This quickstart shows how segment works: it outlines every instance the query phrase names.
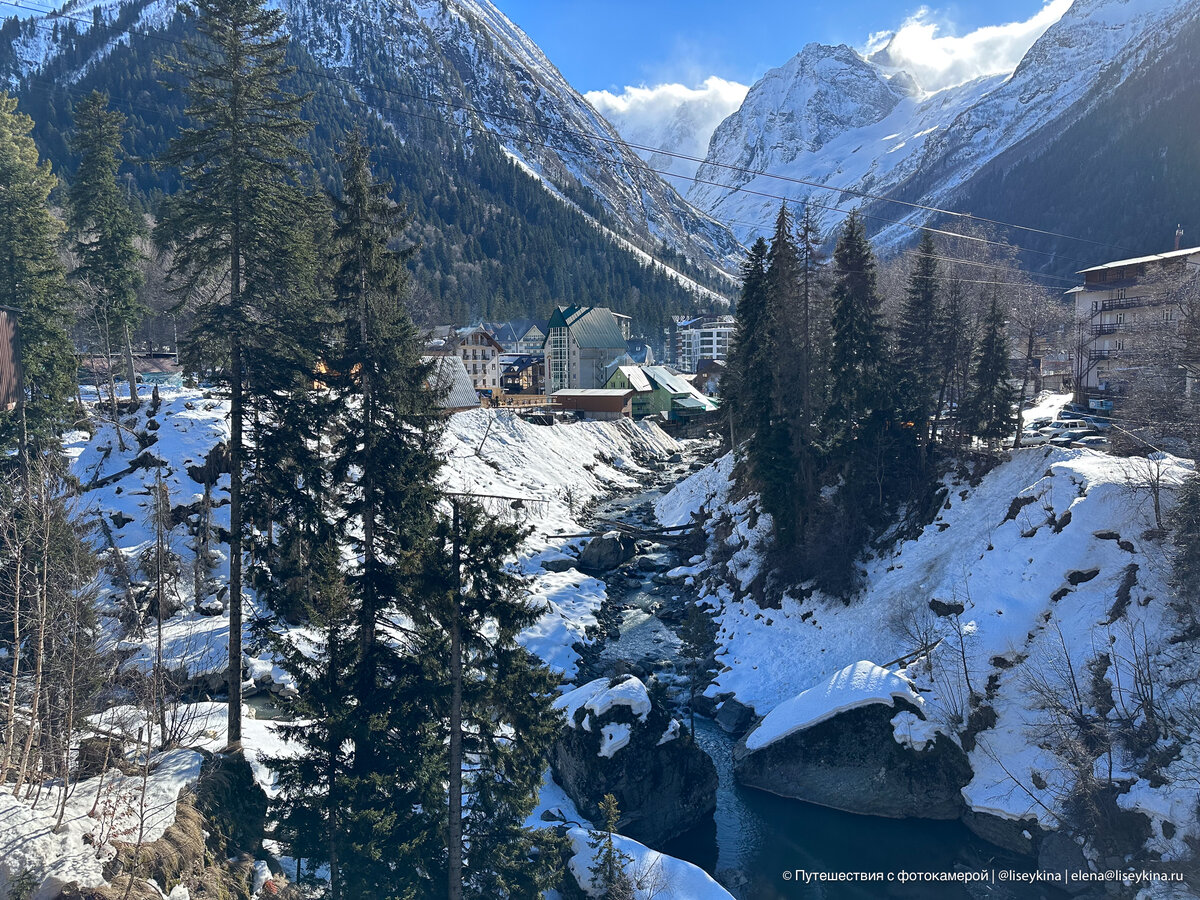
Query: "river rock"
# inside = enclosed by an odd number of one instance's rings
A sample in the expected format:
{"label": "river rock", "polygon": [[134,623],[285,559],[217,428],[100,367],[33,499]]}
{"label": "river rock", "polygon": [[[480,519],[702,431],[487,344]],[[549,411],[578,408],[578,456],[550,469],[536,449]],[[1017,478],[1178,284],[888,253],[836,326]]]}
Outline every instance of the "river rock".
{"label": "river rock", "polygon": [[[1040,842],[1037,857],[1039,870],[1055,873],[1089,871],[1090,867],[1082,848],[1071,837],[1058,832],[1052,832],[1045,835]],[[1079,894],[1089,889],[1089,882],[1068,882],[1062,886],[1068,893]]]}
{"label": "river rock", "polygon": [[825,682],[778,706],[741,740],[734,749],[734,775],[742,785],[854,813],[896,818],[909,817],[952,819],[960,817],[964,807],[960,790],[973,777],[966,755],[954,741],[930,728],[921,709],[923,702],[904,678],[865,660],[847,667]]}
{"label": "river rock", "polygon": [[713,762],[660,703],[652,701],[643,681],[631,675],[594,680],[560,697],[554,705],[563,711],[568,726],[551,750],[550,760],[556,778],[584,816],[596,823],[601,820],[598,802],[609,792],[616,797],[620,811],[619,832],[655,848],[698,825],[716,809],[717,774]]}
{"label": "river rock", "polygon": [[605,534],[592,538],[580,553],[577,563],[578,568],[586,572],[606,572],[617,568],[636,554],[636,541],[631,537],[616,531],[611,531]]}
{"label": "river rock", "polygon": [[754,710],[736,699],[731,697],[723,702],[716,713],[715,720],[719,726],[729,734],[738,735],[745,733],[754,720]]}
{"label": "river rock", "polygon": [[986,841],[1013,852],[1032,857],[1035,853],[1038,839],[1042,832],[1036,818],[1014,820],[967,808],[963,811],[962,820],[969,830]]}
{"label": "river rock", "polygon": [[564,554],[548,557],[542,559],[540,563],[542,569],[549,572],[561,573],[576,567],[578,563],[577,558]]}

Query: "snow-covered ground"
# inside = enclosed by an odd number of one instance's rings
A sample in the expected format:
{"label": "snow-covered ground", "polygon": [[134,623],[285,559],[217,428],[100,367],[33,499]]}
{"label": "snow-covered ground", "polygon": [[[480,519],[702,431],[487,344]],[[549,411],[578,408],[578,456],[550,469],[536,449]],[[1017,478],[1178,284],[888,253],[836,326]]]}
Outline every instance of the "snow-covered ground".
{"label": "snow-covered ground", "polygon": [[[975,777],[962,792],[970,807],[1010,819],[1032,818],[1056,828],[1061,810],[1053,795],[1064,766],[1043,746],[1049,715],[1039,697],[1039,686],[1066,689],[1066,659],[1080,679],[1093,677],[1088,665],[1108,654],[1098,676],[1110,680],[1115,703],[1135,709],[1139,662],[1147,653],[1161,703],[1171,703],[1170,686],[1190,680],[1198,660],[1184,647],[1167,643],[1177,620],[1169,609],[1164,539],[1156,527],[1148,481],[1161,477],[1165,512],[1174,486],[1192,469],[1192,461],[1166,457],[1130,461],[1094,451],[1042,448],[1024,449],[986,475],[977,486],[947,478],[945,504],[920,535],[864,562],[866,590],[850,603],[816,594],[804,600],[785,595],[780,609],[761,609],[743,590],[762,565],[766,538],[760,525],[752,526],[757,498],[731,501],[733,463],[729,456],[680,483],[656,505],[664,525],[686,521],[695,513],[708,514],[709,556],[694,568],[708,571],[701,598],[717,610],[719,673],[708,695],[733,694],[784,735],[800,720],[816,721],[862,695],[892,696],[914,684],[927,722],[908,712],[893,720],[897,741],[919,745],[936,729],[953,736],[961,733],[970,690],[987,695],[997,722],[980,733],[969,757]],[[1171,860],[1186,853],[1184,835],[1200,836],[1193,774],[1200,763],[1200,744],[1191,739],[1157,785],[1129,770],[1132,761],[1116,759],[1116,777],[1133,783],[1118,802],[1150,816],[1154,832],[1149,847]],[[861,666],[871,670],[862,691],[840,689]],[[1031,415],[1052,414],[1062,398],[1047,398]],[[934,599],[962,612],[938,617],[928,604]],[[719,523],[734,531],[723,548],[713,536]],[[923,643],[941,641],[931,655],[915,654]],[[1176,825],[1173,838],[1163,837],[1164,820]]]}
{"label": "snow-covered ground", "polygon": [[[605,583],[572,569],[554,573],[540,567],[583,541],[565,536],[578,533],[586,506],[608,493],[636,488],[647,473],[644,462],[669,457],[681,446],[654,425],[621,422],[536,426],[506,412],[478,410],[450,416],[445,433],[443,481],[448,490],[493,496],[483,502],[490,513],[519,521],[531,529],[516,563],[528,577],[531,597],[546,606],[543,616],[520,636],[522,643],[570,681],[575,675],[578,655],[572,646],[590,640],[585,634],[605,598]],[[100,423],[94,435],[81,431],[66,436],[71,470],[85,488],[78,512],[89,520],[103,519],[128,573],[137,582],[143,554],[154,545],[148,505],[158,477],[167,486],[173,507],[194,507],[203,499],[203,485],[187,471],[203,465],[211,450],[228,436],[228,403],[192,389],[166,388],[153,415],[148,403],[121,423],[124,450],[113,425]],[[112,851],[110,843],[91,844],[98,820],[88,815],[100,782],[95,779],[73,786],[61,832],[54,829],[54,789],[45,789],[38,804],[0,793],[0,896],[6,895],[7,881],[28,870],[48,878],[34,897],[51,897],[69,880],[85,886],[103,884],[102,865]],[[194,540],[180,526],[170,541],[185,574],[174,589],[179,610],[163,623],[163,653],[168,667],[194,677],[211,675],[215,685],[226,667],[228,600],[218,592],[198,610],[190,572],[195,556]],[[157,839],[173,820],[178,791],[198,775],[200,755],[187,749],[162,756],[148,780],[146,841]],[[119,651],[125,668],[147,671],[154,663],[157,637],[152,627],[143,634],[127,632],[119,620],[124,591],[119,578],[103,585],[98,604],[102,616],[105,649]],[[226,706],[222,703],[194,703],[173,711],[169,724],[185,746],[216,750],[226,745]],[[242,742],[256,778],[270,796],[274,791],[274,776],[263,760],[287,751],[268,720],[260,720],[246,707]],[[129,812],[140,803],[140,785],[114,772],[107,774],[101,793],[126,803],[105,834],[113,840],[130,840]],[[251,681],[246,687],[288,688],[291,681],[267,653],[246,655]],[[132,734],[140,728],[156,729],[138,709],[117,707],[93,717],[93,725]],[[647,867],[671,871],[673,881],[686,886],[708,878],[692,866],[654,854]],[[227,474],[213,492],[212,529],[228,529]],[[228,563],[225,546],[214,541],[213,584],[224,584]],[[641,862],[653,851],[622,839],[622,846]],[[262,611],[252,595],[245,598],[247,620]],[[98,548],[112,556],[108,539],[97,529]],[[675,897],[726,896],[689,893],[690,887]],[[556,785],[547,783],[548,798],[558,798]]]}

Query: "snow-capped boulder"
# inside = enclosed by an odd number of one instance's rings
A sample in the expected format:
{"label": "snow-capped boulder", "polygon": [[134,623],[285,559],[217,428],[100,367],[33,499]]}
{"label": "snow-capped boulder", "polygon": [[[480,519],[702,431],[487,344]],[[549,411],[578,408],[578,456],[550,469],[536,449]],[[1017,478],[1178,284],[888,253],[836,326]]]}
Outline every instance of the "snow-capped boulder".
{"label": "snow-capped boulder", "polygon": [[734,749],[734,776],[744,785],[846,811],[887,817],[958,818],[964,808],[960,790],[972,777],[971,767],[960,747],[925,721],[922,699],[907,680],[866,660],[846,667],[821,684],[776,707]]}
{"label": "snow-capped boulder", "polygon": [[562,710],[568,726],[551,750],[551,762],[555,777],[585,816],[597,822],[600,818],[598,803],[609,792],[615,796],[621,811],[620,832],[655,847],[696,826],[715,810],[716,772],[714,764],[663,706],[653,701],[644,683],[632,675],[612,679],[601,678],[566,693],[554,703]]}

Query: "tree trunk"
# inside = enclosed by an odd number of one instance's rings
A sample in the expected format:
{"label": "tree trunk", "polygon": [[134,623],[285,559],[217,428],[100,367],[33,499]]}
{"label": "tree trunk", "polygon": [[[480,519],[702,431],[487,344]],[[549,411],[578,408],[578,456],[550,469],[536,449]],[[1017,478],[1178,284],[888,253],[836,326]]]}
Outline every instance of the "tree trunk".
{"label": "tree trunk", "polygon": [[1021,439],[1023,428],[1023,419],[1022,412],[1028,385],[1030,365],[1034,346],[1034,336],[1032,328],[1028,334],[1027,347],[1023,376],[1017,402],[1017,422],[1012,449],[1019,449],[1021,445]]}
{"label": "tree trunk", "polygon": [[[239,336],[235,334],[231,337],[231,421],[230,456],[231,473],[230,496],[229,610],[229,645],[227,681],[228,689],[228,743],[231,748],[239,748],[241,739],[242,661],[242,497],[243,401],[242,354]],[[235,265],[235,283],[239,272]]]}
{"label": "tree trunk", "polygon": [[131,342],[131,336],[128,324],[124,323],[123,345],[126,374],[129,384],[131,407],[136,410],[140,404],[137,388],[136,372]]}
{"label": "tree trunk", "polygon": [[449,876],[448,893],[449,900],[462,900],[463,881],[462,838],[462,693],[461,600],[461,549],[459,533],[459,507],[457,501],[452,501],[452,559],[454,588],[450,600],[450,672],[452,691],[449,728],[449,759],[448,872]]}

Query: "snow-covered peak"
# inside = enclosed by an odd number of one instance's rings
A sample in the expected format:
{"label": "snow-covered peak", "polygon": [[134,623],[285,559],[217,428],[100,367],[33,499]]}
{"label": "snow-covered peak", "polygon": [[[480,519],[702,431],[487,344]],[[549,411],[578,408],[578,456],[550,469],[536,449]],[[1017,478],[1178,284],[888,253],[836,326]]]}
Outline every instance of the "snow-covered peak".
{"label": "snow-covered peak", "polygon": [[[890,61],[877,53],[870,61],[849,48],[811,45],[752,86],[742,107],[718,127],[698,177],[717,184],[696,184],[687,195],[692,203],[730,225],[744,242],[769,231],[778,201],[749,193],[754,190],[846,209],[858,202],[842,193],[842,188],[883,196],[903,188],[908,199],[936,206],[951,206],[956,191],[996,157],[1042,134],[1059,133],[1082,116],[1101,94],[1115,90],[1136,67],[1151,65],[1167,51],[1182,25],[1200,15],[1200,5],[1191,0],[1079,0],[1032,44],[1012,74],[988,76],[932,93],[923,93],[910,73],[884,65]],[[730,164],[829,186],[829,190],[724,169]],[[880,214],[923,225],[918,213],[886,206]],[[910,227],[894,227],[879,236],[884,244],[910,239]]]}

